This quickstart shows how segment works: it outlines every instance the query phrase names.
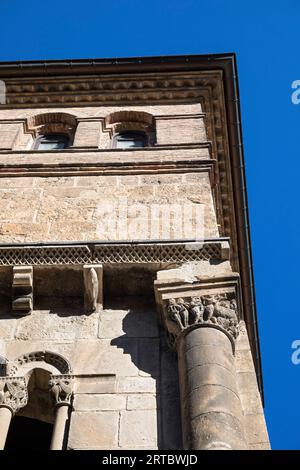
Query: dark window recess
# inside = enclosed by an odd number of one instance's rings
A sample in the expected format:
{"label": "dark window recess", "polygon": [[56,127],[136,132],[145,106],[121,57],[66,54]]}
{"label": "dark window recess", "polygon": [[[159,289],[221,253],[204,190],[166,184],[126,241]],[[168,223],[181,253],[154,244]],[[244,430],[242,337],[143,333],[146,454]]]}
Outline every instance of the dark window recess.
{"label": "dark window recess", "polygon": [[123,133],[117,134],[114,138],[114,148],[120,148],[124,149],[131,148],[138,148],[145,147],[147,143],[147,139],[145,134],[143,133],[125,132],[121,132]]}
{"label": "dark window recess", "polygon": [[34,148],[37,150],[51,150],[67,148],[69,145],[69,137],[65,135],[61,134],[50,134],[46,135],[39,136],[37,140],[36,140]]}
{"label": "dark window recess", "polygon": [[12,420],[9,430],[5,446],[5,450],[10,450],[14,451],[23,450],[49,450],[50,446],[53,429],[53,425],[48,423],[44,422],[38,420],[20,416],[15,416]]}

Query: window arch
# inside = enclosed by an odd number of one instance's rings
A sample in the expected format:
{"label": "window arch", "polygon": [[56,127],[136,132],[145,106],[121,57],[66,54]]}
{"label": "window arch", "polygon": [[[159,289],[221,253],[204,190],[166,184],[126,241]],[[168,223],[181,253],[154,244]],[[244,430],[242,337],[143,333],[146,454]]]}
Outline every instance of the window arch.
{"label": "window arch", "polygon": [[77,124],[76,116],[66,113],[45,113],[30,117],[27,121],[27,128],[32,134],[34,140],[32,148],[34,150],[53,150],[64,149],[68,147],[72,144]]}
{"label": "window arch", "polygon": [[114,148],[126,149],[148,147],[154,145],[155,141],[155,125],[153,116],[149,113],[138,111],[117,111],[107,116],[105,120],[105,127],[108,128],[111,134],[111,147]]}

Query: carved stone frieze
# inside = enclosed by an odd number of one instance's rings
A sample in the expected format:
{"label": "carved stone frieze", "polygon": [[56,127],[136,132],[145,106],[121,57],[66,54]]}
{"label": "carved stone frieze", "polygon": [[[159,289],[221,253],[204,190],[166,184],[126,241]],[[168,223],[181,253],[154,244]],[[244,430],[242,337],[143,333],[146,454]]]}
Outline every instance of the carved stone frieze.
{"label": "carved stone frieze", "polygon": [[238,335],[238,320],[237,303],[233,293],[223,293],[221,294],[211,294],[200,296],[191,297],[190,300],[181,298],[171,298],[166,301],[164,307],[164,320],[170,339],[170,343],[174,344],[178,336],[184,331],[192,327],[198,326],[216,326],[225,331],[234,341]]}
{"label": "carved stone frieze", "polygon": [[70,375],[60,375],[54,376],[52,375],[49,382],[50,391],[54,400],[55,405],[60,405],[64,404],[71,405],[72,398],[73,392],[74,381],[74,377]]}
{"label": "carved stone frieze", "polygon": [[0,377],[0,407],[6,407],[10,409],[12,413],[16,413],[20,409],[27,405],[28,399],[27,387],[26,382],[24,377]]}
{"label": "carved stone frieze", "polygon": [[95,242],[88,245],[65,245],[59,246],[55,245],[41,246],[7,247],[0,247],[0,266],[31,265],[77,265],[110,263],[179,263],[193,261],[216,259],[229,259],[229,245],[227,239],[221,239],[217,240],[206,240],[202,242],[185,241],[181,242],[174,242],[171,240],[167,242],[154,243],[150,242],[128,243],[99,243]]}

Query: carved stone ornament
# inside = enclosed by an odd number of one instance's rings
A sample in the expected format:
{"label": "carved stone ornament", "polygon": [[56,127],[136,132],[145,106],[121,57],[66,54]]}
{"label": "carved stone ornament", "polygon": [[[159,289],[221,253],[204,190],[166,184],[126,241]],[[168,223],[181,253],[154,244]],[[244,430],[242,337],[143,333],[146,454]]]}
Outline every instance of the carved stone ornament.
{"label": "carved stone ornament", "polygon": [[190,301],[180,298],[176,299],[172,298],[167,301],[165,305],[165,323],[170,339],[170,343],[173,344],[179,335],[188,328],[195,327],[195,325],[216,326],[224,330],[235,340],[238,335],[238,323],[237,304],[233,294],[228,294],[212,294],[192,297]]}
{"label": "carved stone ornament", "polygon": [[0,407],[6,407],[10,409],[14,413],[15,413],[26,405],[28,401],[28,396],[26,383],[25,378],[21,377],[0,377]]}
{"label": "carved stone ornament", "polygon": [[63,375],[61,376],[52,376],[49,383],[50,390],[55,402],[55,405],[59,405],[64,404],[71,405],[71,403],[73,392],[73,388],[74,382],[72,376]]}

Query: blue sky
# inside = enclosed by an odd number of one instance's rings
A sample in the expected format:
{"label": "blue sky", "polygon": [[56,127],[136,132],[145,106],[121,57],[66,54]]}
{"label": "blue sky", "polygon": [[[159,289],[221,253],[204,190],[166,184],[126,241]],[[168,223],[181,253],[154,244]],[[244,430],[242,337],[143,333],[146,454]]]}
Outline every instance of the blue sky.
{"label": "blue sky", "polygon": [[292,302],[288,295],[295,295],[299,288],[298,268],[299,256],[299,175],[300,165],[298,140],[300,119],[300,107],[291,103],[291,83],[300,78],[299,41],[300,0],[254,0],[250,1],[230,0],[100,0],[39,2],[31,0],[0,0],[0,61],[17,60],[115,57],[233,52],[237,53],[252,240],[264,379],[266,416],[273,449],[300,449],[299,423],[300,419],[299,393],[300,367],[291,363],[291,343],[300,337],[300,320],[298,302]]}

